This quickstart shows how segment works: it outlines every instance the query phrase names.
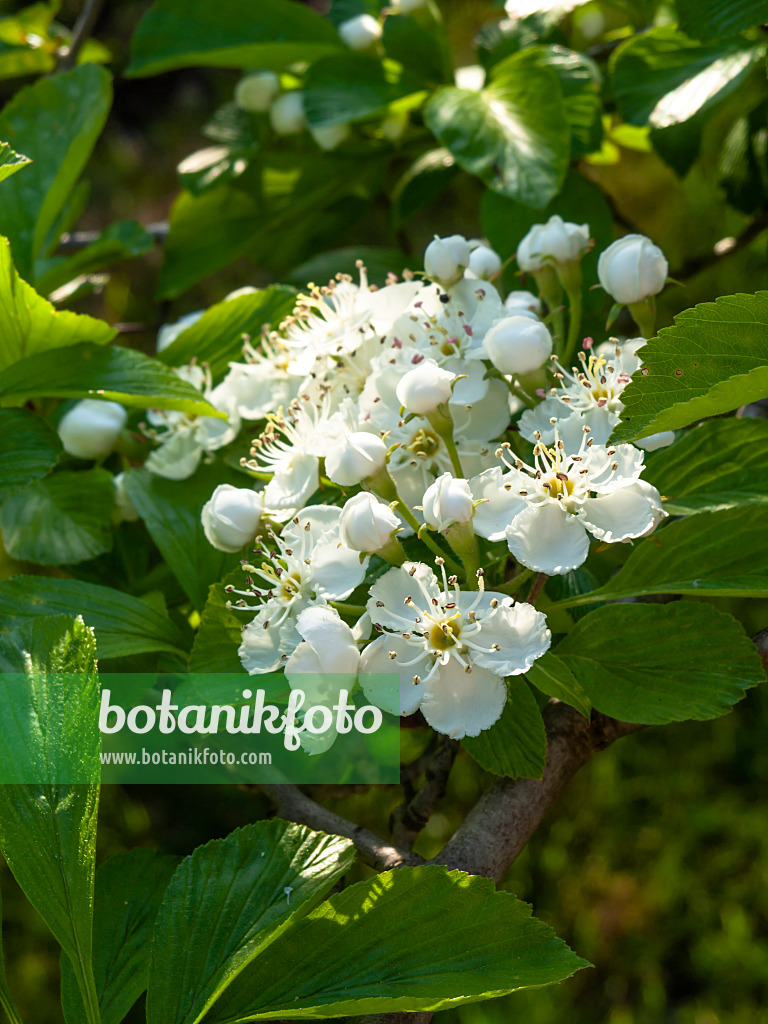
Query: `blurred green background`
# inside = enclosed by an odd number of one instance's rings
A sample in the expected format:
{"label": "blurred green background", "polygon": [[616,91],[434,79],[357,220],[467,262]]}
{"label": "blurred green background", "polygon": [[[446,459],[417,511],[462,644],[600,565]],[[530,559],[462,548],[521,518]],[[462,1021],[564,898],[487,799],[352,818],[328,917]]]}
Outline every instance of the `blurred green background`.
{"label": "blurred green background", "polygon": [[[452,1024],[753,1024],[768,1020],[768,697],[761,689],[751,692],[732,714],[714,722],[645,730],[618,743],[585,768],[568,789],[504,881],[595,967],[562,985],[445,1013],[437,1019]],[[143,0],[112,0],[106,4],[95,33],[114,55],[115,105],[88,172],[92,194],[80,229],[97,229],[126,216],[148,224],[165,219],[178,189],[176,164],[205,143],[200,130],[216,108],[231,97],[238,71],[190,69],[147,79],[121,80],[131,34],[148,3]],[[738,235],[749,219],[726,206],[710,172],[720,129],[714,119],[707,129],[701,158],[682,181],[651,152],[619,148],[616,163],[583,165],[583,171],[612,197],[617,223],[650,235],[668,254],[672,275],[709,253],[721,239]],[[101,857],[142,844],[181,854],[270,810],[259,795],[235,788],[105,788],[99,838]],[[159,323],[218,300],[233,288],[270,281],[267,272],[244,259],[207,279],[170,305],[153,300],[162,256],[158,248],[146,258],[116,268],[100,291],[75,307],[121,324],[136,345],[150,352]],[[59,1024],[57,951],[49,934],[5,870],[2,877],[8,969],[25,1021]],[[480,184],[463,176],[458,185],[394,237],[384,212],[351,219],[344,245],[399,245],[418,267],[422,248],[433,233],[480,235]],[[659,325],[670,324],[674,313],[715,296],[767,287],[765,232],[752,243],[666,290],[659,303]],[[462,755],[451,778],[449,792],[416,849],[433,855],[487,782],[468,757]],[[457,63],[474,63],[474,33],[499,12],[488,0],[440,0]],[[383,830],[401,795],[394,788],[372,792],[323,794],[341,812]],[[728,610],[743,618],[751,633],[768,624],[768,602],[728,603]],[[64,0],[59,20],[71,26],[80,8],[80,1]],[[600,4],[621,25],[625,4]],[[8,99],[23,82],[4,81],[0,99]],[[0,17],[24,5],[0,2]],[[128,1020],[143,1020],[140,1005]],[[581,18],[596,4],[580,7]]]}

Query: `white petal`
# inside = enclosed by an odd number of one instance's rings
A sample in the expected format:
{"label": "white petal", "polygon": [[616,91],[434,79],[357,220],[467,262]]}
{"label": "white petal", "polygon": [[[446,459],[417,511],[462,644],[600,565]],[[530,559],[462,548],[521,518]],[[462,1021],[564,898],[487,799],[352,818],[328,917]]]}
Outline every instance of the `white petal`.
{"label": "white petal", "polygon": [[319,460],[315,455],[297,454],[289,461],[279,467],[263,492],[266,508],[282,509],[289,508],[297,509],[302,507],[319,486]]}
{"label": "white petal", "polygon": [[491,727],[501,715],[507,698],[507,689],[504,680],[497,675],[479,666],[474,666],[470,674],[452,657],[446,665],[442,665],[421,685],[424,689],[421,705],[421,709],[427,722],[437,731],[458,739],[468,736],[477,736],[482,731]]}
{"label": "white petal", "polygon": [[577,517],[570,514],[551,501],[537,506],[530,506],[520,513],[507,529],[507,540],[510,550],[517,560],[528,568],[551,575],[564,574],[580,566],[586,559],[589,549],[589,537]]}
{"label": "white petal", "polygon": [[509,401],[509,392],[505,383],[497,378],[487,381],[487,392],[483,399],[471,405],[469,411],[457,402],[449,404],[455,425],[454,434],[457,439],[476,440],[486,441],[500,436],[507,428],[510,422]]}
{"label": "white petal", "polygon": [[[500,541],[504,539],[507,527],[518,513],[526,507],[526,502],[519,495],[519,489],[526,489],[527,476],[514,470],[503,475],[501,468],[496,466],[472,478],[469,483],[473,498],[477,500],[485,499],[476,507],[473,522],[474,531],[478,535],[492,541]],[[511,484],[509,491],[504,488],[506,484]]]}
{"label": "white petal", "polygon": [[249,674],[257,674],[274,671],[281,665],[282,650],[280,641],[282,630],[263,626],[275,609],[269,605],[266,605],[246,627],[242,634],[242,638],[238,653],[241,662]]}
{"label": "white petal", "polygon": [[202,448],[197,437],[196,429],[190,429],[177,432],[157,449],[150,453],[145,463],[146,468],[152,472],[165,478],[173,480],[185,480],[195,472],[202,456]]}
{"label": "white petal", "polygon": [[340,544],[335,539],[328,542],[318,544],[311,554],[311,568],[313,584],[317,593],[328,600],[343,600],[363,581],[369,560],[368,555],[361,562],[359,553]]}
{"label": "white petal", "polygon": [[[334,535],[338,540],[338,529],[341,510],[338,506],[320,505],[314,505],[305,507],[295,515],[282,531],[281,536],[286,542],[290,539],[297,541],[301,539],[308,525],[314,543],[318,543],[326,535]],[[299,521],[294,523],[293,518]]]}
{"label": "white petal", "polygon": [[[317,656],[321,671],[327,673],[356,673],[359,661],[359,653],[353,632],[349,625],[342,620],[336,610],[327,606],[317,605],[304,609],[299,615],[296,623],[298,631]],[[286,663],[286,674],[288,674],[290,662]]]}
{"label": "white petal", "polygon": [[658,513],[662,511],[658,491],[645,481],[585,500],[578,517],[590,532],[597,538],[608,543],[614,543],[641,536],[652,529],[656,523]]}
{"label": "white petal", "polygon": [[637,446],[645,451],[650,452],[671,445],[675,439],[675,432],[672,430],[667,430],[649,435],[636,441]]}
{"label": "white petal", "polygon": [[[418,653],[418,648],[410,644],[400,636],[384,633],[365,648],[361,656],[358,680],[367,698],[371,703],[392,714],[409,715],[415,712],[421,703],[423,684],[417,685],[413,683],[414,674],[426,679],[433,664],[426,652],[421,660],[400,670],[398,661],[411,662]],[[390,651],[395,651],[398,656],[395,660],[389,657]],[[400,673],[400,684],[397,686],[397,676],[392,677],[393,672]]]}
{"label": "white petal", "polygon": [[[590,489],[604,494],[637,481],[643,469],[644,453],[630,444],[621,444],[613,448],[606,448],[595,444],[589,451],[587,466],[589,473]],[[611,468],[616,464],[616,470]]]}
{"label": "white petal", "polygon": [[472,651],[473,662],[501,676],[520,674],[528,671],[535,660],[543,655],[551,644],[551,633],[547,627],[545,615],[526,602],[514,604],[510,598],[505,598],[496,609],[483,616],[480,631],[469,639],[486,649],[495,643],[501,650],[484,653]]}
{"label": "white petal", "polygon": [[[406,631],[415,625],[423,610],[431,605],[431,599],[439,600],[440,592],[435,575],[429,566],[424,563],[406,563],[402,567],[391,569],[371,586],[367,608],[373,622],[399,632]],[[411,598],[413,603],[406,605],[406,598]],[[414,569],[413,576],[409,571]]]}

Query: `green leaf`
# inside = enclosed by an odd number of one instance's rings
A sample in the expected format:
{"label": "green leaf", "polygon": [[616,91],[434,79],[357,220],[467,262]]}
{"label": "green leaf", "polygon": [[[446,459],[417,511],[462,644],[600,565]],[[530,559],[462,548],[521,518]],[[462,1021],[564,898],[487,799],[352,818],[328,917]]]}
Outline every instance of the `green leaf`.
{"label": "green leaf", "polygon": [[4,547],[13,558],[45,565],[74,564],[94,558],[110,550],[112,546],[113,530],[112,514],[115,506],[113,475],[101,468],[78,472],[62,471],[47,477],[14,494],[3,503],[0,518]]}
{"label": "green leaf", "polygon": [[675,316],[675,326],[664,328],[642,348],[643,367],[621,394],[625,407],[611,438],[612,443],[631,441],[656,432],[683,427],[697,420],[727,412],[768,395],[768,350],[765,343],[768,330],[768,290],[751,295],[740,294],[718,298],[714,303],[703,303]]}
{"label": "green leaf", "polygon": [[483,768],[496,775],[509,777],[541,778],[546,761],[546,736],[539,706],[525,681],[512,678],[508,682],[508,698],[500,719],[489,729],[482,732],[476,737],[466,737],[461,743],[476,762]]}
{"label": "green leaf", "polygon": [[67,311],[56,311],[52,305],[20,278],[12,263],[8,240],[0,238],[0,370],[4,370],[12,364],[26,357],[34,356],[53,349],[87,341],[102,345],[113,339],[117,333],[102,321]]}
{"label": "green leaf", "polygon": [[225,586],[232,585],[241,588],[245,578],[242,568],[237,566],[222,581],[211,586],[194,642],[190,658],[190,671],[198,673],[230,673],[243,671],[237,652],[241,642],[241,629],[248,621],[247,616],[237,614],[226,606],[231,597],[225,591]]}
{"label": "green leaf", "polygon": [[722,39],[705,46],[691,40],[670,24],[633,37],[616,50],[611,62],[616,102],[622,119],[636,125],[650,124],[654,128],[665,128],[682,123],[726,96],[738,86],[750,69],[764,54],[764,47],[747,44],[743,39]]}
{"label": "green leaf", "polygon": [[493,67],[489,84],[478,93],[447,86],[438,90],[427,103],[424,114],[427,127],[452,152],[458,164],[471,174],[476,174],[493,190],[537,209],[544,207],[560,190],[568,167],[570,152],[570,131],[558,77],[538,50],[526,50],[512,55]]}
{"label": "green leaf", "polygon": [[155,244],[153,236],[136,221],[127,220],[114,223],[104,230],[97,239],[76,253],[66,258],[55,258],[49,261],[49,268],[39,277],[38,284],[40,291],[49,294],[80,275],[92,273],[124,260],[139,257],[151,251]]}
{"label": "green leaf", "polygon": [[671,523],[636,545],[622,568],[603,587],[589,595],[567,599],[562,603],[562,607],[632,596],[665,593],[710,596],[762,597],[768,595],[768,509],[757,504],[701,514]]}
{"label": "green leaf", "polygon": [[587,695],[565,663],[555,654],[549,651],[543,657],[538,659],[526,675],[527,680],[541,692],[573,707],[588,719],[591,712],[591,704]]}
{"label": "green leaf", "polygon": [[394,186],[390,197],[392,205],[395,225],[399,227],[407,223],[415,212],[425,206],[436,201],[451,185],[459,173],[459,169],[453,156],[447,148],[437,148],[423,153],[403,174]]}
{"label": "green leaf", "polygon": [[389,271],[398,274],[411,263],[401,250],[385,247],[359,245],[326,251],[311,257],[285,275],[285,280],[303,289],[309,282],[324,283],[332,280],[337,273],[345,273],[355,278],[359,277],[358,261],[362,260],[365,266],[368,282],[384,285]]}
{"label": "green leaf", "polygon": [[0,142],[0,181],[3,181],[31,162],[30,158],[16,153],[7,142]]}
{"label": "green leaf", "polygon": [[10,239],[15,263],[22,277],[32,283],[36,272],[35,263],[56,241],[51,232],[88,159],[105,122],[112,100],[111,77],[105,70],[93,64],[85,64],[72,70],[42,79],[18,92],[0,114],[0,137],[14,149],[23,151],[32,163],[21,178],[15,177],[0,183],[0,232]]}
{"label": "green leaf", "polygon": [[25,649],[24,672],[28,686],[6,685],[3,700],[4,722],[0,734],[0,774],[4,780],[17,778],[21,783],[0,785],[0,849],[20,887],[53,933],[73,967],[86,1009],[87,1024],[99,1024],[92,968],[92,920],[96,830],[100,778],[99,687],[94,636],[79,617],[73,622],[57,618],[30,622],[20,633]]}
{"label": "green leaf", "polygon": [[[100,865],[96,873],[94,923],[94,973],[102,1024],[119,1024],[147,986],[151,948],[150,943],[155,920],[166,889],[178,864],[178,858],[152,850],[138,848],[110,858]],[[62,959],[62,1003],[66,1024],[80,1024],[84,1018],[83,1005],[69,964]]]}
{"label": "green leaf", "polygon": [[664,509],[672,514],[681,515],[751,504],[768,502],[768,422],[760,419],[742,418],[727,418],[707,421],[687,432],[673,444],[646,457],[645,478],[655,486],[665,498]]}
{"label": "green leaf", "polygon": [[424,13],[411,16],[394,12],[397,16],[388,15],[384,18],[382,44],[388,58],[400,63],[413,75],[418,75],[421,81],[431,86],[442,84],[453,80],[453,63],[443,24],[439,18],[435,18],[428,9]]}
{"label": "green leaf", "polygon": [[593,60],[586,55],[558,46],[543,47],[541,51],[547,63],[557,74],[562,91],[565,111],[571,131],[571,156],[577,157],[600,149],[603,132],[602,117],[603,110],[600,95],[601,76],[597,66]]}
{"label": "green leaf", "polygon": [[382,114],[388,105],[416,93],[423,87],[418,78],[403,72],[402,65],[391,63],[383,64],[363,54],[349,52],[344,54],[330,56],[316,62],[308,69],[304,89],[304,107],[309,124],[317,128],[360,120],[375,114]]}
{"label": "green leaf", "polygon": [[642,604],[606,605],[581,619],[556,648],[556,654],[567,664],[597,710],[623,721],[647,724],[662,724],[690,719],[707,720],[725,714],[743,695],[745,690],[764,680],[760,658],[738,621],[708,604],[680,601],[665,605]]}
{"label": "green leaf", "polygon": [[158,609],[137,598],[106,587],[76,580],[19,575],[0,583],[0,612],[7,628],[22,627],[26,621],[55,616],[81,614],[88,626],[94,628],[101,658],[117,658],[158,651],[184,655],[184,638],[175,625]]}
{"label": "green leaf", "polygon": [[271,68],[278,70],[298,61],[311,62],[342,46],[332,25],[306,6],[283,0],[260,0],[245,12],[241,0],[198,0],[192,7],[188,0],[156,0],[142,19],[132,39],[130,64],[126,72],[127,76],[148,76],[176,68],[200,65],[241,68]]}
{"label": "green leaf", "polygon": [[206,1024],[221,1024],[264,1019],[312,1019],[381,1012],[436,1010],[498,996],[522,988],[560,981],[586,965],[545,924],[531,917],[531,908],[507,892],[495,890],[492,880],[434,866],[396,869],[351,886],[333,896],[289,930],[240,975],[206,1017]]}
{"label": "green leaf", "polygon": [[188,364],[193,357],[209,364],[214,380],[226,373],[230,361],[242,361],[243,335],[258,342],[263,326],[276,327],[292,310],[297,299],[294,290],[278,284],[253,293],[215,304],[209,308],[197,322],[186,329],[157,357],[172,367]]}
{"label": "green leaf", "polygon": [[676,0],[680,28],[690,37],[705,40],[719,38],[764,23],[768,17],[768,6],[764,0]]}
{"label": "green leaf", "polygon": [[117,401],[127,406],[175,409],[198,415],[223,416],[204,399],[202,393],[182,379],[164,364],[137,351],[119,346],[99,347],[87,342],[52,352],[43,360],[34,355],[21,360],[5,371],[0,380],[0,405],[19,404],[33,397],[81,398],[94,397]]}
{"label": "green leaf", "polygon": [[[21,1017],[9,989],[5,967],[5,962],[2,939],[2,935],[0,932],[0,1003],[10,1024],[22,1024]],[[1,920],[2,908],[0,904],[0,918]]]}
{"label": "green leaf", "polygon": [[206,539],[201,522],[201,509],[217,485],[223,482],[242,482],[242,477],[230,476],[220,465],[202,466],[182,487],[177,481],[164,479],[145,470],[129,470],[124,477],[126,492],[172,571],[196,608],[203,610],[210,586],[238,562],[238,554],[226,554],[215,549]]}
{"label": "green leaf", "polygon": [[192,1024],[200,1020],[254,959],[317,904],[354,861],[354,849],[349,840],[312,831],[305,826],[276,820],[249,825],[198,849],[181,864],[169,887],[155,926],[147,1005],[148,1024]]}
{"label": "green leaf", "polygon": [[26,409],[0,410],[0,502],[46,475],[55,466],[62,449],[58,438],[41,417]]}

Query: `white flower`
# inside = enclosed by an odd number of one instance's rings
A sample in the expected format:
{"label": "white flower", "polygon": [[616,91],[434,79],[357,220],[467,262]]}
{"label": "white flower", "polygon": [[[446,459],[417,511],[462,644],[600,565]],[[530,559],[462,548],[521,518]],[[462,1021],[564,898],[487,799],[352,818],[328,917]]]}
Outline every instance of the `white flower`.
{"label": "white flower", "polygon": [[[433,571],[424,563],[405,563],[402,568],[391,569],[371,587],[368,611],[381,635],[362,652],[359,681],[370,700],[387,711],[408,715],[420,708],[431,727],[455,738],[474,736],[491,727],[501,714],[508,694],[503,677],[526,672],[549,647],[551,637],[544,615],[528,604],[517,604],[501,594],[460,591],[454,577],[447,579],[442,565],[442,589]],[[365,673],[384,673],[394,671],[401,673],[400,706]]]}
{"label": "white flower", "polygon": [[379,435],[364,431],[345,431],[344,435],[329,450],[325,458],[326,473],[333,482],[341,486],[353,486],[372,475],[386,463],[387,447]]}
{"label": "white flower", "polygon": [[159,443],[159,447],[150,453],[145,463],[148,470],[167,479],[180,480],[188,478],[195,471],[203,456],[219,449],[234,440],[240,426],[240,419],[234,398],[222,383],[213,389],[209,370],[192,363],[187,366],[174,368],[175,374],[202,392],[203,396],[213,407],[226,414],[226,419],[204,416],[194,416],[180,411],[147,409],[147,419],[151,427],[145,430],[146,435]]}
{"label": "white flower", "polygon": [[531,372],[542,366],[552,353],[552,338],[546,326],[542,323],[523,315],[513,315],[498,322],[487,333],[483,343],[488,357],[497,369],[506,374],[523,375]]}
{"label": "white flower", "polygon": [[661,448],[666,447],[673,443],[675,439],[675,432],[671,430],[667,430],[649,435],[636,441],[636,446],[648,452],[652,452]]}
{"label": "white flower", "polygon": [[426,524],[437,531],[444,532],[453,525],[467,523],[472,519],[474,508],[472,494],[467,480],[454,478],[450,473],[444,473],[425,491],[423,499],[423,516]]}
{"label": "white flower", "polygon": [[196,323],[204,314],[206,310],[197,310],[189,313],[183,316],[173,323],[163,325],[159,329],[156,340],[156,351],[159,352],[165,350],[184,331]]}
{"label": "white flower", "polygon": [[617,240],[601,253],[598,262],[598,277],[601,285],[616,302],[626,306],[656,295],[663,289],[668,275],[668,264],[661,249],[645,236],[638,234],[629,234]]}
{"label": "white flower", "polygon": [[216,549],[227,552],[239,551],[243,546],[253,540],[257,532],[262,512],[263,504],[261,495],[249,488],[240,488],[227,484],[223,484],[216,487],[211,497],[202,508],[201,519],[205,535],[211,545]]}
{"label": "white flower", "polygon": [[338,27],[339,36],[346,45],[355,50],[365,50],[382,37],[382,26],[371,14],[362,14],[342,22]]}
{"label": "white flower", "polygon": [[484,244],[480,244],[472,249],[466,274],[470,278],[488,280],[495,278],[502,270],[502,260],[497,252]]}
{"label": "white flower", "polygon": [[396,393],[401,405],[409,411],[418,415],[428,415],[436,411],[439,406],[449,402],[452,392],[451,386],[457,375],[442,368],[432,359],[424,359],[402,377],[397,386]]}
{"label": "white flower", "polygon": [[237,106],[244,110],[252,112],[267,112],[280,90],[280,79],[273,71],[264,70],[248,74],[241,79],[235,88],[234,99]]}
{"label": "white flower", "polygon": [[539,319],[542,313],[542,308],[540,299],[529,291],[523,290],[509,292],[504,302],[505,308],[511,313],[515,315],[525,315],[532,319]]}
{"label": "white flower", "polygon": [[325,151],[333,151],[350,136],[350,128],[348,123],[343,122],[317,127],[312,125],[309,130],[310,134],[318,146]]}
{"label": "white flower", "polygon": [[622,444],[610,449],[592,444],[586,427],[578,452],[567,454],[562,440],[557,437],[553,448],[538,442],[534,448],[534,466],[528,466],[518,459],[510,463],[509,448],[503,445],[499,453],[510,471],[501,477],[501,487],[509,494],[510,500],[505,508],[497,495],[497,528],[502,526],[501,516],[506,518],[506,536],[509,548],[517,560],[530,569],[550,575],[565,574],[583,563],[589,551],[589,534],[610,544],[639,537],[651,531],[665,515],[658,490],[639,478],[643,467],[643,453],[631,445]]}
{"label": "white flower", "polygon": [[270,107],[269,114],[271,125],[276,133],[283,136],[300,133],[306,126],[303,92],[296,89],[277,96]]}
{"label": "white flower", "polygon": [[133,522],[139,520],[140,517],[127,492],[125,485],[125,473],[121,472],[113,477],[113,482],[115,494],[115,502],[121,521]]}
{"label": "white flower", "polygon": [[519,243],[516,254],[517,261],[521,270],[527,272],[535,272],[550,264],[564,264],[581,258],[591,245],[589,225],[566,222],[558,215],[554,215],[544,224],[534,225]]}
{"label": "white flower", "polygon": [[302,639],[295,625],[299,614],[308,607],[346,598],[363,580],[369,559],[339,543],[339,509],[331,506],[311,506],[301,512],[283,528],[282,535],[271,534],[268,543],[260,545],[260,565],[244,564],[248,589],[227,588],[227,593],[240,595],[240,599],[229,604],[234,610],[256,612],[255,616],[244,628],[238,653],[243,666],[251,674],[273,671],[286,661]]}
{"label": "white flower", "polygon": [[83,459],[95,459],[110,453],[118,437],[126,422],[127,414],[123,406],[115,402],[95,399],[83,399],[77,403],[63,415],[58,425],[57,431],[65,451],[72,456]]}
{"label": "white flower", "polygon": [[469,243],[463,236],[457,235],[442,238],[436,235],[426,248],[424,258],[424,265],[426,277],[448,287],[460,279],[469,264],[471,252]]}
{"label": "white flower", "polygon": [[343,544],[354,550],[370,553],[378,551],[391,541],[401,525],[398,517],[389,506],[380,501],[372,493],[363,491],[349,499],[341,510],[339,535]]}
{"label": "white flower", "polygon": [[297,397],[300,381],[288,372],[289,356],[285,348],[264,337],[259,348],[246,341],[243,347],[243,362],[230,362],[228,372],[220,386],[221,390],[229,393],[233,398],[239,415],[245,419],[259,420],[292,402]]}
{"label": "white flower", "polygon": [[478,92],[484,88],[486,77],[486,70],[480,65],[469,65],[461,67],[455,69],[454,76],[455,84],[457,88],[469,91]]}

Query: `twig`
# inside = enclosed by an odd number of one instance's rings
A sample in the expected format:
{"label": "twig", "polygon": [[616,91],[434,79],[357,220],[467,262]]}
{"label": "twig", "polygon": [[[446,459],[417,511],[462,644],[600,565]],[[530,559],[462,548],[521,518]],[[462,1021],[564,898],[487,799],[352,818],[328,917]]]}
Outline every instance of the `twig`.
{"label": "twig", "polygon": [[491,878],[498,882],[534,833],[551,806],[573,776],[593,755],[621,737],[642,727],[638,725],[618,722],[596,712],[590,722],[567,705],[552,700],[544,713],[548,745],[547,763],[541,780],[497,779],[481,798],[434,862]]}
{"label": "twig", "polygon": [[105,0],[85,0],[83,8],[74,26],[69,46],[60,51],[58,66],[60,70],[69,70],[75,66],[78,54],[93,30],[101,12]]}
{"label": "twig", "polygon": [[526,600],[530,605],[535,605],[536,600],[544,586],[548,577],[546,573],[539,573],[531,586],[530,591]]}
{"label": "twig", "polygon": [[392,817],[392,830],[394,842],[399,849],[410,851],[416,839],[429,820],[437,805],[444,795],[451,770],[460,746],[459,742],[443,735],[428,765],[424,783],[412,798],[397,808]]}
{"label": "twig", "polygon": [[261,789],[275,804],[278,815],[288,820],[305,824],[314,829],[342,836],[351,840],[365,862],[381,872],[404,865],[415,866],[424,862],[422,858],[407,851],[399,849],[370,830],[355,824],[318,804],[293,785],[261,785]]}
{"label": "twig", "polygon": [[[63,253],[79,251],[97,241],[101,238],[102,234],[101,230],[90,231],[79,231],[62,234],[58,244],[57,251]],[[163,242],[169,233],[169,225],[167,221],[163,221],[142,226],[157,242]]]}
{"label": "twig", "polygon": [[763,209],[739,236],[720,239],[709,253],[688,260],[674,272],[673,277],[680,280],[685,280],[717,264],[720,260],[745,248],[749,245],[768,228],[768,209]]}

